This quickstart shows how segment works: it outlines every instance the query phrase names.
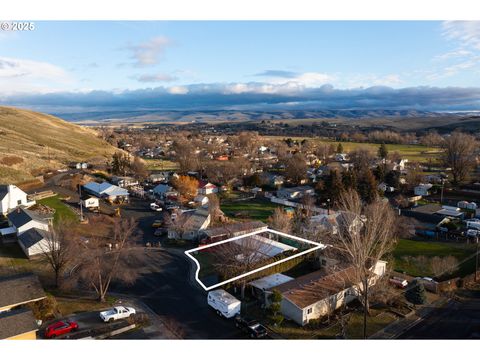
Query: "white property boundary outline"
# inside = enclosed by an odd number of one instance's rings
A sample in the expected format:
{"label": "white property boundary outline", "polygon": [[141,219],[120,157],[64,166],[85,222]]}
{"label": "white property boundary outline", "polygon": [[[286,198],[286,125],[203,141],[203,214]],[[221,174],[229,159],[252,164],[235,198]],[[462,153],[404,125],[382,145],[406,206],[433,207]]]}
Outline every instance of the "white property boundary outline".
{"label": "white property boundary outline", "polygon": [[[231,238],[185,251],[184,253],[196,264],[195,279],[202,287],[206,292],[221,286],[248,276],[272,267],[279,264],[293,259],[297,257],[302,256],[313,251],[320,250],[326,248],[327,246],[323,244],[305,239],[292,235],[284,233],[268,228],[259,230]],[[303,251],[299,253],[250,271],[213,285],[207,287],[199,278],[199,274],[201,266],[198,261],[191,253],[200,251],[212,247],[247,237],[265,232],[272,233],[285,237],[309,244],[314,246],[314,247]]]}

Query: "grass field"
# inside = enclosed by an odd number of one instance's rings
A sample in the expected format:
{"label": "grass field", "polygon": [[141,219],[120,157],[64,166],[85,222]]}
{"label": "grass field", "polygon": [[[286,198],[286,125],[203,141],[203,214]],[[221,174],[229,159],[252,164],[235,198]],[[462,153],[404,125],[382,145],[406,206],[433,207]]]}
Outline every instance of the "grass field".
{"label": "grass field", "polygon": [[38,201],[39,204],[45,205],[51,208],[55,209],[54,220],[56,222],[63,218],[63,219],[68,220],[76,220],[77,218],[76,214],[65,204],[61,200],[58,195],[53,197],[43,199]]}
{"label": "grass field", "polygon": [[147,170],[154,171],[159,171],[174,170],[178,169],[178,164],[172,161],[167,160],[155,159],[142,159],[145,161]]}
{"label": "grass field", "polygon": [[235,218],[239,218],[256,220],[265,221],[274,213],[275,208],[280,207],[280,205],[269,202],[256,199],[249,199],[251,200],[237,201],[226,201],[221,204],[221,209],[227,216]]}
{"label": "grass field", "polygon": [[[15,183],[33,179],[32,171],[36,172],[40,169],[64,167],[69,161],[85,161],[96,162],[94,158],[103,163],[106,157],[110,156],[116,151],[114,147],[99,138],[94,130],[79,126],[49,115],[30,111],[7,107],[0,107],[0,135],[1,139],[0,146],[0,183]],[[19,160],[14,164],[5,163],[5,158],[14,157]]]}
{"label": "grass field", "polygon": [[412,276],[433,276],[427,267],[419,266],[413,263],[406,261],[405,257],[409,256],[413,257],[420,256],[424,256],[430,258],[437,256],[441,257],[450,256],[455,256],[460,263],[459,268],[452,276],[462,276],[474,271],[474,259],[465,260],[475,252],[475,246],[471,245],[452,243],[424,241],[401,239],[393,253],[395,261],[394,268],[397,271],[406,273]]}

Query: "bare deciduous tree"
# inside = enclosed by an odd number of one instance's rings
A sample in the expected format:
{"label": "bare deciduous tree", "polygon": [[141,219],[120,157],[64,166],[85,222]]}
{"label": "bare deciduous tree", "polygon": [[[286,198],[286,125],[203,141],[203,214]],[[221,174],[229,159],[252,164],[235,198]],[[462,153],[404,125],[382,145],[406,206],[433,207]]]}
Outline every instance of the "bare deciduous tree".
{"label": "bare deciduous tree", "polygon": [[61,220],[53,226],[51,226],[45,237],[45,242],[41,243],[42,254],[54,272],[55,280],[55,285],[58,289],[62,286],[63,274],[70,264],[72,264],[76,257],[78,249],[76,236],[72,230],[72,223],[65,220]]}
{"label": "bare deciduous tree", "polygon": [[372,270],[380,259],[391,250],[396,242],[396,217],[389,204],[378,199],[366,205],[362,201],[356,191],[350,190],[342,194],[338,202],[339,209],[344,213],[339,223],[337,234],[331,236],[331,244],[344,252],[353,269],[354,282],[362,285],[358,287],[360,297],[364,310],[364,337],[366,337],[367,331],[366,327],[369,310],[369,303],[368,290],[372,277]]}
{"label": "bare deciduous tree", "polygon": [[88,239],[82,252],[82,263],[79,273],[80,279],[97,293],[99,301],[104,302],[112,281],[120,281],[126,283],[133,283],[136,278],[136,273],[133,269],[132,262],[133,258],[129,253],[129,248],[136,239],[137,222],[131,218],[116,218],[114,220],[112,232],[109,238],[104,238],[96,237]]}
{"label": "bare deciduous tree", "polygon": [[[269,258],[266,255],[271,247],[271,243],[267,240],[262,242],[256,235],[250,236],[231,242],[216,246],[214,252],[212,252],[214,259],[214,267],[224,278],[232,278],[258,268],[259,264]],[[241,287],[241,298],[244,298],[246,284],[248,280],[248,276],[235,282]]]}
{"label": "bare deciduous tree", "polygon": [[281,232],[288,233],[290,233],[292,229],[292,220],[290,216],[286,213],[286,211],[281,208],[277,207],[274,211],[272,215],[268,218],[268,222],[271,228]]}
{"label": "bare deciduous tree", "polygon": [[477,142],[473,136],[460,132],[455,132],[443,140],[443,148],[445,149],[444,158],[445,165],[451,168],[453,178],[453,182],[456,186],[460,182],[466,179],[475,163],[475,154],[477,146]]}
{"label": "bare deciduous tree", "polygon": [[440,257],[436,256],[430,260],[430,264],[433,274],[438,277],[445,274],[449,274],[453,272],[458,268],[459,262],[457,258],[453,256]]}

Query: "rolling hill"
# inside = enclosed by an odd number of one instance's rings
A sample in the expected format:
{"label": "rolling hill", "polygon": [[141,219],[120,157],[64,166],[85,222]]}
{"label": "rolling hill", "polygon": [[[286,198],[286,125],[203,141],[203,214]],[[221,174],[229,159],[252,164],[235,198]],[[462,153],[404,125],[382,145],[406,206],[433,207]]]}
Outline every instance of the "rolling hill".
{"label": "rolling hill", "polygon": [[31,180],[35,174],[44,169],[58,169],[64,167],[70,162],[77,161],[104,162],[107,157],[114,153],[116,148],[97,137],[95,131],[63,120],[59,118],[41,113],[9,107],[0,107],[0,183],[16,183]]}

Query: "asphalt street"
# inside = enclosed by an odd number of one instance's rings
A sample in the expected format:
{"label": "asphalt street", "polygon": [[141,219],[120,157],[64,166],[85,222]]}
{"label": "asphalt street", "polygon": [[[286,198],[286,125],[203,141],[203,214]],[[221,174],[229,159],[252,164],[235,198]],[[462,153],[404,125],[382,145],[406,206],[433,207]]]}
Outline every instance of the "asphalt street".
{"label": "asphalt street", "polygon": [[448,305],[433,312],[423,320],[399,337],[399,339],[480,339],[480,299],[478,294],[474,294],[475,297],[465,298],[455,301],[450,302]]}

